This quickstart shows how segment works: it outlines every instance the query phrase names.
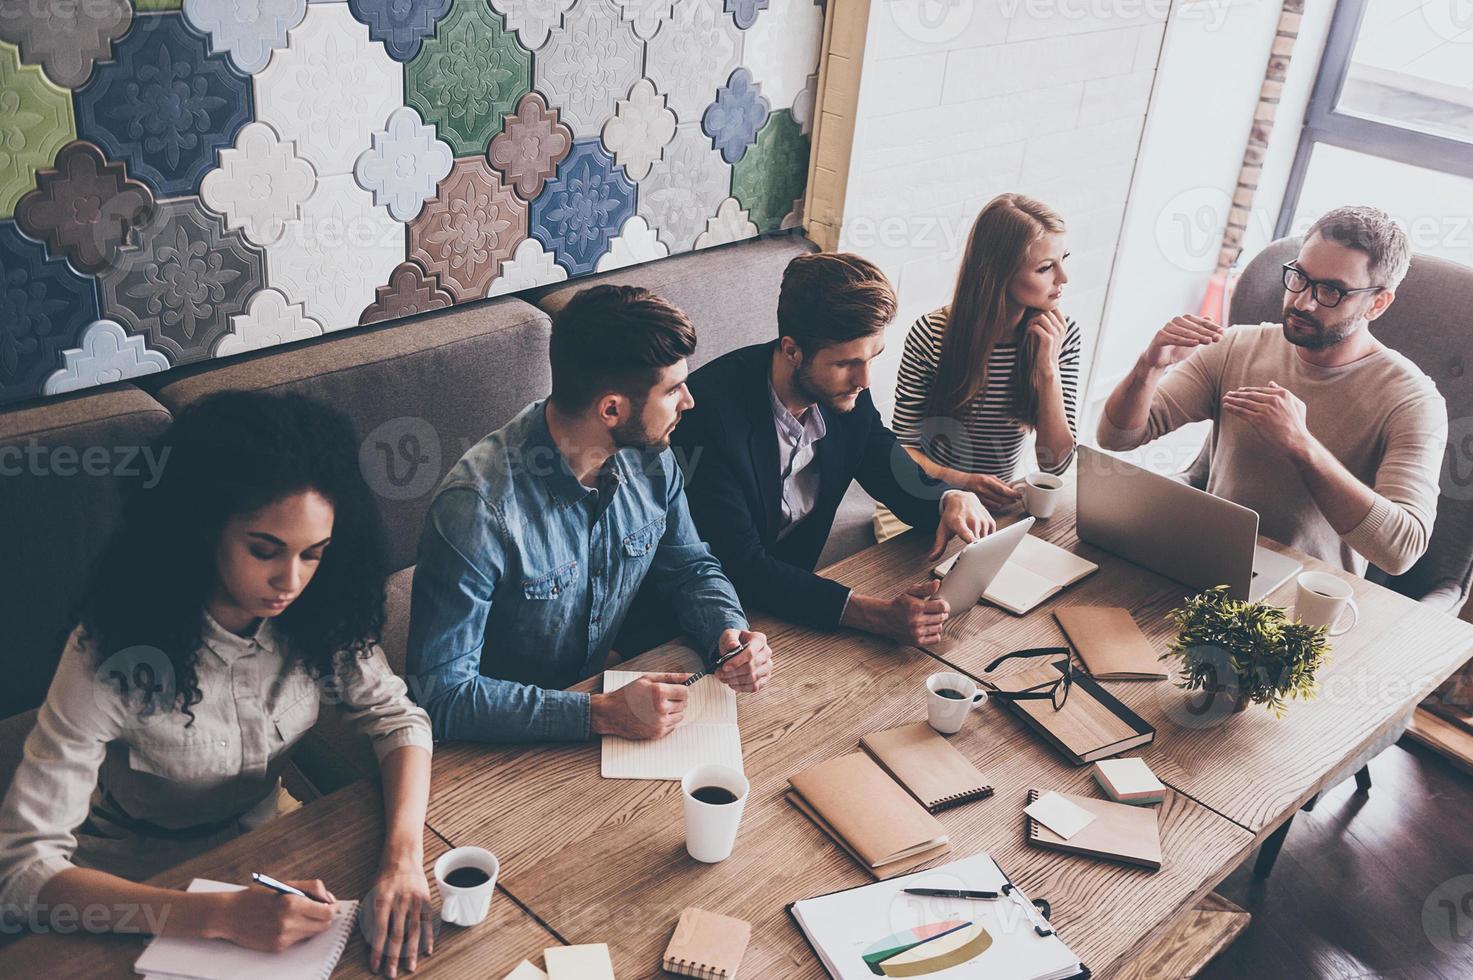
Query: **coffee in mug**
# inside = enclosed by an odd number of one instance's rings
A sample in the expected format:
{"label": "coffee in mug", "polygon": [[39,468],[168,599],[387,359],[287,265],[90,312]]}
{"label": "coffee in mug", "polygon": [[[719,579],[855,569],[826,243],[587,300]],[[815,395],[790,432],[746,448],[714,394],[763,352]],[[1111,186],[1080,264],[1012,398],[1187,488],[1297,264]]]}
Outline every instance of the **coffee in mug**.
{"label": "coffee in mug", "polygon": [[928,722],[935,731],[944,734],[953,734],[960,730],[968,713],[977,705],[986,701],[987,693],[978,689],[974,681],[962,674],[954,672],[938,672],[927,679]]}
{"label": "coffee in mug", "polygon": [[732,853],[750,784],[742,773],[730,767],[717,764],[706,764],[687,771],[682,781],[687,853],[694,859],[706,863],[716,863],[724,860]]}
{"label": "coffee in mug", "polygon": [[487,916],[499,870],[499,861],[494,854],[480,847],[459,847],[446,852],[436,861],[433,871],[441,898],[441,919],[453,925],[470,926],[480,922]]}
{"label": "coffee in mug", "polygon": [[691,795],[700,802],[712,805],[723,805],[736,802],[736,794],[723,786],[704,786],[692,791]]}
{"label": "coffee in mug", "polygon": [[[1347,632],[1358,623],[1358,607],[1353,598],[1353,589],[1350,584],[1335,576],[1324,572],[1311,571],[1300,574],[1298,578],[1295,608],[1295,618],[1306,625],[1326,627],[1328,636],[1338,636]],[[1348,610],[1350,614],[1349,622],[1341,626],[1341,621]]]}
{"label": "coffee in mug", "polygon": [[1062,495],[1064,483],[1060,477],[1050,474],[1037,472],[1030,475],[1024,480],[1022,489],[1025,508],[1028,514],[1040,520],[1048,519],[1054,512]]}

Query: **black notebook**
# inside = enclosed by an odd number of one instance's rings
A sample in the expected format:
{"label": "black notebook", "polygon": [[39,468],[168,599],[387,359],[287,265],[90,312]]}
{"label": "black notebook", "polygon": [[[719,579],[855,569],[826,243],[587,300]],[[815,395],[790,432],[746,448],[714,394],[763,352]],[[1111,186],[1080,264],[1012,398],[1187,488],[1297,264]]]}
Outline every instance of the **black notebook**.
{"label": "black notebook", "polygon": [[[1077,766],[1113,756],[1150,743],[1156,734],[1153,727],[1082,671],[1074,671],[1072,689],[1062,709],[1056,710],[1049,699],[1016,701],[1000,698],[1005,703],[1057,750]],[[999,691],[1020,691],[1041,686],[1057,678],[1068,665],[1065,660],[998,679],[992,686]]]}

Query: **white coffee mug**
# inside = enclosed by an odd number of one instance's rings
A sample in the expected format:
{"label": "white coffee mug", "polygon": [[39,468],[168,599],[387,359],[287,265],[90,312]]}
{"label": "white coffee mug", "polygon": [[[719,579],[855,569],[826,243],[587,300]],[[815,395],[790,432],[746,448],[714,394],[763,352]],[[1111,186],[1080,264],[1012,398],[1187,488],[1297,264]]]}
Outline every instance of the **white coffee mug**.
{"label": "white coffee mug", "polygon": [[[962,674],[953,672],[940,672],[931,675],[927,680],[928,721],[931,727],[941,734],[953,734],[959,731],[972,708],[984,703],[988,697],[986,691],[979,689],[974,681]],[[940,691],[947,691],[950,695],[943,695]]]}
{"label": "white coffee mug", "polygon": [[[441,917],[444,922],[462,926],[474,925],[482,921],[488,913],[499,871],[499,860],[494,854],[480,847],[469,846],[452,849],[441,856],[434,865],[434,874],[441,898]],[[461,886],[448,883],[446,878],[461,869],[483,872],[487,877],[485,881],[472,886]]]}
{"label": "white coffee mug", "polygon": [[1025,478],[1022,489],[1025,507],[1029,515],[1041,520],[1048,519],[1053,513],[1057,506],[1063,490],[1064,482],[1060,477],[1037,471]]}
{"label": "white coffee mug", "polygon": [[[1350,584],[1335,576],[1322,572],[1310,571],[1298,575],[1295,611],[1296,618],[1306,625],[1327,627],[1328,636],[1340,636],[1358,624],[1358,607],[1353,598],[1353,590]],[[1351,614],[1350,621],[1342,627],[1339,624],[1347,608]]]}
{"label": "white coffee mug", "polygon": [[[732,852],[750,785],[744,775],[731,767],[717,764],[707,764],[690,769],[682,779],[687,851],[693,859],[706,863],[715,863],[725,860]],[[714,794],[729,797],[723,801],[708,801],[697,797],[698,792],[703,796]]]}

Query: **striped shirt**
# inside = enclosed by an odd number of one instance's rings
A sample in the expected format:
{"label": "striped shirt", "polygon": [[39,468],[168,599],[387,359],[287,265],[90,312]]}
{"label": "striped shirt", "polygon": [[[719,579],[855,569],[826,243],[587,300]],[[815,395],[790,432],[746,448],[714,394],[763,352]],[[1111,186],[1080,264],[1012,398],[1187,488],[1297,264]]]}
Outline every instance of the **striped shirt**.
{"label": "striped shirt", "polygon": [[[946,324],[946,310],[940,309],[919,317],[909,331],[900,365],[892,427],[901,444],[919,449],[935,463],[969,473],[989,475],[1005,481],[1012,480],[1030,428],[1013,416],[1011,380],[1017,365],[1018,343],[999,343],[990,353],[986,386],[953,417],[928,418],[926,405],[940,361]],[[1078,325],[1070,318],[1057,362],[1070,432],[1077,434],[1077,397],[1081,341]],[[1047,471],[1061,474],[1073,460],[1072,453]]]}

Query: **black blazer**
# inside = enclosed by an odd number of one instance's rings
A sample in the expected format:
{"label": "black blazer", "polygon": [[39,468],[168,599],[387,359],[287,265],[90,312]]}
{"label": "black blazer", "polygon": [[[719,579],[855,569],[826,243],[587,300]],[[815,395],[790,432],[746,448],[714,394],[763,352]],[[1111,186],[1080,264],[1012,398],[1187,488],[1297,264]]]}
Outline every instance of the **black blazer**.
{"label": "black blazer", "polygon": [[820,482],[814,509],[780,542],[781,498],[779,450],[769,393],[769,375],[775,341],[730,352],[691,373],[688,383],[696,404],[682,418],[671,440],[686,474],[686,491],[695,523],[737,589],[744,604],[814,628],[837,629],[850,589],[812,573],[832,527],[835,513],[853,479],[910,526],[932,530],[939,524],[939,497],[951,487],[927,476],[884,424],[867,390],[860,394],[855,409],[843,414],[821,407],[827,434],[814,445]]}

